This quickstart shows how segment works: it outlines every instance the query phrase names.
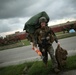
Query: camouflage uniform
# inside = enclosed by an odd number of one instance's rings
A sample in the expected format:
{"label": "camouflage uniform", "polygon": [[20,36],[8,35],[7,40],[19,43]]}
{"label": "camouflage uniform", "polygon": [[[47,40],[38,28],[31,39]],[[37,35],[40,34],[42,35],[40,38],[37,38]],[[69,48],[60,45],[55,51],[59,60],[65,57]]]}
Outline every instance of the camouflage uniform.
{"label": "camouflage uniform", "polygon": [[[56,59],[54,55],[54,50],[52,44],[52,43],[55,39],[56,43],[58,42],[56,37],[53,31],[47,26],[43,29],[40,28],[36,30],[35,35],[35,39],[39,41],[34,42],[36,47],[38,43],[38,47],[39,46],[41,52],[42,52],[43,57],[43,61],[46,65],[47,63],[48,57],[48,53],[49,53],[53,64],[53,68],[57,68],[58,66]],[[52,38],[53,35],[54,38]]]}
{"label": "camouflage uniform", "polygon": [[35,41],[34,40],[34,34],[32,33],[28,33],[27,39],[31,42]]}

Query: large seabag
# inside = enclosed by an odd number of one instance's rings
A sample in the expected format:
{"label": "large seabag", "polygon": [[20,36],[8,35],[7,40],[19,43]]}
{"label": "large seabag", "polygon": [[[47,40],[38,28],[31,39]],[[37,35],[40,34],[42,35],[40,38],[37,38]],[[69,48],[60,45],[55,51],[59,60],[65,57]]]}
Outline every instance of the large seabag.
{"label": "large seabag", "polygon": [[24,30],[25,30],[30,33],[34,33],[34,32],[39,26],[39,18],[43,16],[44,17],[46,17],[48,23],[49,19],[49,17],[45,11],[44,11],[42,12],[41,12],[37,14],[32,17],[25,23]]}

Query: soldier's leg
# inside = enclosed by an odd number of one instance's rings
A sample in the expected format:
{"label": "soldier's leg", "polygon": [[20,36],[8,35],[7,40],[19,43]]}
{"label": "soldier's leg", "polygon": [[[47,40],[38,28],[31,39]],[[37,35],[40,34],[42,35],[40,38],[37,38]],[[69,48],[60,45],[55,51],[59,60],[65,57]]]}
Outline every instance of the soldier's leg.
{"label": "soldier's leg", "polygon": [[42,59],[45,65],[47,65],[48,57],[47,51],[44,49],[40,47],[41,48],[39,48],[42,54]]}
{"label": "soldier's leg", "polygon": [[43,52],[43,60],[46,65],[47,65],[48,58],[48,54],[46,50]]}
{"label": "soldier's leg", "polygon": [[48,49],[49,55],[50,53],[51,60],[53,65],[52,65],[55,72],[59,72],[60,70],[58,68],[58,64],[55,57],[54,52],[53,46],[49,46]]}

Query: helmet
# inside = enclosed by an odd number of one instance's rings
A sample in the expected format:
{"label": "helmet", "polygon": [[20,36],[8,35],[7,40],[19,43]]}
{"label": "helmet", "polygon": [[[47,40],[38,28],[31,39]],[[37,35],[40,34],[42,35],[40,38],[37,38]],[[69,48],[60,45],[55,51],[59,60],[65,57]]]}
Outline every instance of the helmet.
{"label": "helmet", "polygon": [[44,17],[40,17],[39,22],[39,23],[43,22],[47,22],[47,19]]}

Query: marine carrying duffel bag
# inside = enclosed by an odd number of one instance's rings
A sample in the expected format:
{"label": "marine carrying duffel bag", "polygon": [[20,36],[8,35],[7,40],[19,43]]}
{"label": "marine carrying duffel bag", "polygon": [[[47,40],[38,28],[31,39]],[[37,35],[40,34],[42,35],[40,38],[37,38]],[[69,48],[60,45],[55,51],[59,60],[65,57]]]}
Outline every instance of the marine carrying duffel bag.
{"label": "marine carrying duffel bag", "polygon": [[25,30],[29,33],[34,33],[37,28],[39,28],[39,18],[42,17],[46,17],[48,23],[49,19],[49,17],[45,11],[44,11],[42,12],[41,12],[37,14],[32,17],[26,22],[23,30]]}

